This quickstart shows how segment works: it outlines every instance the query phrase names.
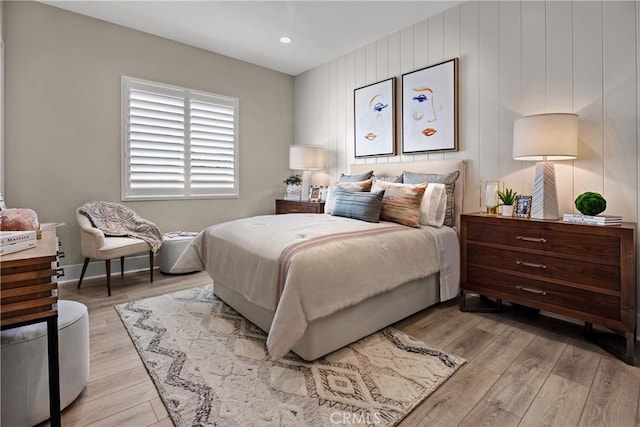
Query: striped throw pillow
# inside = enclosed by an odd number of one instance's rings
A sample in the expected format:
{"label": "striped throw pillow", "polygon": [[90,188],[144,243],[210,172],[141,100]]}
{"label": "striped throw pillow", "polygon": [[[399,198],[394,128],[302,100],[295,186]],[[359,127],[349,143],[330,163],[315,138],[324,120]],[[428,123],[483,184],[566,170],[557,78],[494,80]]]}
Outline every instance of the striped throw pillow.
{"label": "striped throw pillow", "polygon": [[427,184],[407,184],[391,183],[380,181],[375,181],[372,188],[372,192],[376,192],[384,190],[383,204],[380,219],[383,220],[394,222],[413,227],[420,227],[420,207]]}
{"label": "striped throw pillow", "polygon": [[373,179],[367,179],[367,180],[356,182],[337,182],[331,185],[330,185],[325,203],[325,214],[332,214],[335,203],[335,197],[336,189],[339,188],[354,192],[370,192]]}
{"label": "striped throw pillow", "polygon": [[378,223],[379,221],[382,208],[382,203],[384,191],[376,193],[366,192],[351,192],[337,187],[335,197],[335,204],[332,215],[356,219],[368,222]]}

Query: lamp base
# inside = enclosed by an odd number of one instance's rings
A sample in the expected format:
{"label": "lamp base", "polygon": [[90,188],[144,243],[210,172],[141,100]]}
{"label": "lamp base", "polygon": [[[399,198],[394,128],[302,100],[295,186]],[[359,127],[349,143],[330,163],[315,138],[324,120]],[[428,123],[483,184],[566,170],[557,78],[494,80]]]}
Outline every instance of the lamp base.
{"label": "lamp base", "polygon": [[559,214],[555,176],[555,170],[553,162],[547,161],[537,162],[534,183],[534,187],[532,205],[531,218],[538,219],[552,219],[554,220],[559,218]]}
{"label": "lamp base", "polygon": [[304,170],[303,173],[302,178],[301,201],[309,201],[309,197],[311,180],[311,176],[312,174],[310,170]]}

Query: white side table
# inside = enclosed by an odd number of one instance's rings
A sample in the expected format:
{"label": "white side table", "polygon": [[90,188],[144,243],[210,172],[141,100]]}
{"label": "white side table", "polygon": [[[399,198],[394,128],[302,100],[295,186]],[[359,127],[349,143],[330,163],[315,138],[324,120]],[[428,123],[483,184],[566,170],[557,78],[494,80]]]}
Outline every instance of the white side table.
{"label": "white side table", "polygon": [[[170,274],[171,269],[183,252],[195,237],[199,233],[195,232],[182,232],[178,233],[165,233],[163,243],[160,249],[159,248],[158,259],[159,269],[161,273]],[[190,272],[199,271],[200,270],[194,270]],[[189,273],[187,272],[181,272],[180,274],[185,273]]]}

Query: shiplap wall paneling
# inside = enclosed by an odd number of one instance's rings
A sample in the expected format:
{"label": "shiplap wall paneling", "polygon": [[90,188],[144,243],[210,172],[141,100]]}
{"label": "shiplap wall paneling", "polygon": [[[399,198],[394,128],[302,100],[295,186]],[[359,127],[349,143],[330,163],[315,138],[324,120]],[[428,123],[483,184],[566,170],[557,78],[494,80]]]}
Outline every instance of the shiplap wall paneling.
{"label": "shiplap wall paneling", "polygon": [[500,61],[500,84],[499,91],[500,95],[499,140],[500,155],[499,159],[500,169],[500,177],[506,188],[513,189],[519,193],[523,192],[521,173],[521,165],[519,161],[513,160],[512,142],[513,138],[513,121],[521,116],[522,106],[522,65],[521,50],[522,46],[521,33],[521,4],[517,2],[501,2],[499,6],[500,36],[500,49],[499,53]]}
{"label": "shiplap wall paneling", "polygon": [[400,56],[401,60],[400,65],[400,76],[398,96],[398,109],[397,124],[400,131],[399,136],[399,156],[398,161],[403,162],[409,162],[414,160],[414,154],[402,154],[402,92],[402,75],[414,70],[415,66],[414,41],[414,35],[415,25],[401,30],[401,46]]}
{"label": "shiplap wall paneling", "polygon": [[[347,55],[347,66],[345,74],[345,85],[347,105],[346,130],[346,134],[347,138],[345,142],[346,148],[344,151],[346,155],[343,160],[342,171],[348,171],[349,166],[354,162],[355,149],[354,142],[354,98],[353,91],[356,87],[356,56],[355,52]],[[334,174],[334,176],[338,176],[341,171],[338,171],[338,174]]]}
{"label": "shiplap wall paneling", "polygon": [[347,57],[343,56],[337,59],[336,70],[336,76],[337,86],[336,90],[337,94],[335,102],[336,108],[336,131],[335,146],[330,147],[333,160],[331,164],[334,168],[340,165],[344,164],[345,150],[338,148],[345,147],[352,138],[347,133],[347,118],[349,115],[347,110],[348,106],[344,101],[349,94],[347,87],[346,72],[347,68]]}
{"label": "shiplap wall paneling", "polygon": [[[444,60],[444,14],[442,13],[436,15],[428,20],[429,25],[428,28],[428,56],[429,60],[427,65],[431,65],[439,63]],[[444,159],[444,153],[430,153],[427,155],[422,157],[422,159]]]}
{"label": "shiplap wall paneling", "polygon": [[459,116],[458,120],[459,126],[459,141],[460,157],[465,159],[465,174],[466,178],[465,187],[464,210],[468,212],[480,211],[480,190],[479,186],[480,176],[479,166],[480,162],[480,150],[478,142],[479,124],[479,93],[477,89],[480,85],[479,78],[479,51],[478,47],[479,39],[478,20],[479,6],[478,2],[466,2],[460,5],[461,13],[461,21],[459,73]]}
{"label": "shiplap wall paneling", "polygon": [[480,155],[479,160],[480,180],[500,180],[500,134],[499,130],[500,100],[499,16],[499,2],[479,2],[479,70],[480,86],[475,89],[479,91],[479,141]]}
{"label": "shiplap wall paneling", "polygon": [[[573,194],[577,195],[587,191],[603,192],[604,188],[603,139],[603,32],[602,2],[578,2],[573,5],[573,71],[573,91],[574,112],[579,115],[579,133],[578,156],[574,163],[574,183]],[[576,211],[572,205],[572,211]]]}
{"label": "shiplap wall paneling", "polygon": [[[565,1],[552,1],[546,3],[545,11],[546,47],[546,101],[545,112],[573,112],[573,63],[572,59],[573,43],[572,28],[573,24],[572,3]],[[562,184],[557,186],[557,194],[560,213],[571,212],[573,204],[573,161],[555,162],[556,180]]]}
{"label": "shiplap wall paneling", "polygon": [[400,158],[400,154],[402,149],[401,142],[402,135],[401,132],[401,100],[401,32],[395,32],[387,38],[388,46],[388,76],[396,76],[395,85],[395,105],[396,111],[395,124],[396,130],[395,135],[396,155],[388,158],[388,162],[398,162]]}
{"label": "shiplap wall paneling", "polygon": [[[366,74],[365,70],[366,62],[366,48],[361,48],[355,51],[354,85],[353,89],[361,87],[367,85],[366,78]],[[366,163],[367,159],[365,158],[355,159],[355,163]],[[352,120],[354,119],[353,110],[351,110],[351,116]],[[352,97],[352,105],[353,103],[353,94]],[[355,148],[351,149],[355,152]]]}
{"label": "shiplap wall paneling", "polygon": [[[353,89],[393,76],[397,77],[396,94],[398,156],[354,160],[360,163],[411,161],[426,158],[459,157],[467,160],[465,211],[479,210],[479,180],[500,179],[523,194],[532,194],[535,163],[514,161],[511,157],[513,121],[520,116],[560,111],[574,111],[580,115],[580,149],[577,161],[556,163],[561,211],[572,211],[574,196],[588,190],[603,191],[609,202],[609,213],[619,213],[632,222],[637,220],[639,202],[637,193],[639,172],[637,98],[628,94],[638,94],[638,6],[632,2],[467,2],[361,48],[297,78],[297,140],[315,144],[331,140],[329,173],[335,177],[353,162]],[[402,74],[457,56],[459,60],[459,152],[409,155],[401,154]]]}
{"label": "shiplap wall paneling", "polygon": [[338,151],[340,143],[337,125],[338,116],[336,111],[338,103],[344,104],[343,100],[339,100],[338,96],[340,84],[338,77],[337,66],[337,61],[333,61],[327,64],[327,76],[329,87],[334,89],[328,91],[327,100],[328,104],[327,113],[328,117],[327,144],[329,153],[334,150]]}
{"label": "shiplap wall paneling", "polygon": [[[521,115],[524,116],[542,113],[546,112],[546,84],[545,21],[546,15],[544,2],[524,2],[521,4],[522,38],[522,108]],[[522,189],[521,194],[532,194],[535,169],[533,162],[521,161],[522,179]]]}
{"label": "shiplap wall paneling", "polygon": [[636,67],[637,49],[635,45],[636,35],[636,2],[604,2],[604,114],[604,195],[608,202],[614,209],[608,213],[622,215],[626,220],[637,221],[638,178],[637,171],[638,147],[632,142],[637,141],[637,100],[629,94],[637,94],[637,71]]}
{"label": "shiplap wall paneling", "polygon": [[[461,6],[457,6],[443,12],[443,51],[442,60],[446,60],[454,58],[460,58],[461,55]],[[455,159],[460,158],[460,151],[456,152],[447,152],[442,155],[446,159]],[[460,150],[460,135],[458,135],[459,149]],[[458,89],[459,100],[460,102],[460,94]],[[460,67],[460,59],[458,66]]]}

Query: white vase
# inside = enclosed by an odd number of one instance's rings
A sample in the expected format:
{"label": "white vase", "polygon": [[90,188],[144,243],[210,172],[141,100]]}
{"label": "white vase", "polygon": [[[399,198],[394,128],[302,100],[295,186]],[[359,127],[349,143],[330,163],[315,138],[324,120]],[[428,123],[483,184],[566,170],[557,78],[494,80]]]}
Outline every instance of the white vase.
{"label": "white vase", "polygon": [[286,198],[290,200],[297,199],[295,200],[300,200],[302,186],[299,184],[289,184],[288,183],[287,188]]}
{"label": "white vase", "polygon": [[513,216],[513,205],[503,205],[501,206],[502,212],[502,216]]}

